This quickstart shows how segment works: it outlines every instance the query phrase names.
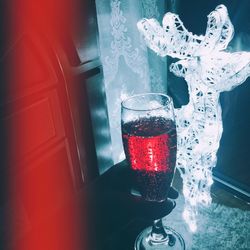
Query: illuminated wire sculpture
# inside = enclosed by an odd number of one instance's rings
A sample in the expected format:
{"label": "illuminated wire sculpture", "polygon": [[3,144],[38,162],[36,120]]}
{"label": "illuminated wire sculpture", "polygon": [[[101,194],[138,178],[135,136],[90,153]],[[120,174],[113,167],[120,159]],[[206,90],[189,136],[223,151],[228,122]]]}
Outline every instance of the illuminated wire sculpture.
{"label": "illuminated wire sculpture", "polygon": [[224,5],[220,5],[208,15],[207,29],[204,36],[198,36],[187,31],[182,22],[176,14],[170,13],[166,13],[162,22],[162,26],[154,19],[142,19],[137,25],[139,30],[142,34],[148,46],[160,56],[169,56],[180,59],[180,60],[170,65],[170,69],[176,76],[185,78],[188,85],[190,100],[188,104],[180,108],[175,110],[178,136],[177,168],[179,169],[183,182],[183,192],[185,199],[185,207],[183,213],[183,218],[188,224],[191,231],[196,231],[197,227],[196,222],[196,214],[199,205],[207,205],[211,204],[210,188],[213,182],[212,177],[212,169],[215,167],[217,159],[216,155],[223,130],[221,112],[221,106],[219,102],[219,96],[221,92],[230,90],[243,83],[250,74],[250,53],[246,52],[242,52],[228,53],[226,49],[234,34],[234,29],[228,15],[227,9]]}

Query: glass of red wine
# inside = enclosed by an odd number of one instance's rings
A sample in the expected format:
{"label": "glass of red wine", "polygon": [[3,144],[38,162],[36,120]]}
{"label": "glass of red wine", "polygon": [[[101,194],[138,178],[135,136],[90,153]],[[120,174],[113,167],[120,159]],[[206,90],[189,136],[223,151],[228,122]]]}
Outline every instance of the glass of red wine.
{"label": "glass of red wine", "polygon": [[[147,93],[130,97],[122,102],[122,135],[125,154],[130,166],[136,188],[144,200],[155,202],[164,202],[167,198],[174,174],[175,170],[177,143],[177,139],[175,119],[172,99],[167,95],[155,93]],[[185,249],[185,244],[180,234],[169,227],[162,225],[162,218],[154,221],[153,226],[145,229],[138,235],[135,244],[135,250],[164,249]]]}

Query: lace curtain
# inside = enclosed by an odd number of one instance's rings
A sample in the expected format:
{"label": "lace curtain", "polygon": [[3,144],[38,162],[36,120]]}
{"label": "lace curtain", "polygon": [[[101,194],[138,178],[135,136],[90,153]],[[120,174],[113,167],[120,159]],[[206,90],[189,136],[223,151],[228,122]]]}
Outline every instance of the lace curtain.
{"label": "lace curtain", "polygon": [[100,51],[104,74],[104,82],[105,86],[110,127],[113,152],[113,159],[115,163],[119,162],[125,158],[122,145],[120,123],[120,104],[123,99],[130,95],[145,92],[159,92],[166,93],[167,87],[167,69],[166,58],[159,57],[147,48],[137,29],[136,23],[143,17],[150,18],[155,18],[161,20],[166,11],[166,1],[157,0],[129,0],[125,1],[113,0],[96,0],[97,14],[99,34]]}

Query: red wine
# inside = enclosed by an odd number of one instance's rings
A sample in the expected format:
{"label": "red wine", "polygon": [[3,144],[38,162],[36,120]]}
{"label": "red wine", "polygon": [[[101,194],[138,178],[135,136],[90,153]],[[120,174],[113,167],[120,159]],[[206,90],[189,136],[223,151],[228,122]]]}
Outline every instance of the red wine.
{"label": "red wine", "polygon": [[174,121],[166,119],[162,117],[151,117],[137,120],[122,124],[122,129],[124,149],[128,160],[130,164],[137,187],[142,196],[147,200],[160,201],[165,200],[173,177],[176,159],[176,126]]}

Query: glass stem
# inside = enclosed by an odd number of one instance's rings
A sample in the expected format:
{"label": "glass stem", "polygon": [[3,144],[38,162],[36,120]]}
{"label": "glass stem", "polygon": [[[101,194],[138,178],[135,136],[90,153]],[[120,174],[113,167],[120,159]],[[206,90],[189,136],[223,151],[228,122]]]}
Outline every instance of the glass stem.
{"label": "glass stem", "polygon": [[150,234],[150,240],[152,244],[163,243],[161,242],[169,241],[169,237],[164,228],[162,223],[162,219],[156,219],[158,220],[154,220],[151,233]]}

